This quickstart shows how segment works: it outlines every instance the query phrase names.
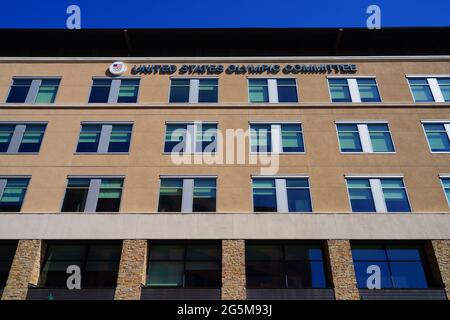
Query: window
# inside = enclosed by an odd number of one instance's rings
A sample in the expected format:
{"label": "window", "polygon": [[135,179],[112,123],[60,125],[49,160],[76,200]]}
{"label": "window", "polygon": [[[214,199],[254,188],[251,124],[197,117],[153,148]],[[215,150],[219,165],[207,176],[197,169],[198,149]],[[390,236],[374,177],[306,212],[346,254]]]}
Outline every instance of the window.
{"label": "window", "polygon": [[328,80],[331,97],[332,102],[381,102],[381,99],[378,88],[375,78],[329,78]]}
{"label": "window", "polygon": [[186,213],[193,212],[216,212],[216,178],[187,178],[165,177],[161,179],[158,212],[182,212]]}
{"label": "window", "polygon": [[249,92],[249,102],[254,103],[294,103],[298,102],[297,87],[295,79],[284,78],[274,79],[253,78],[248,80]]}
{"label": "window", "polygon": [[69,178],[65,196],[61,212],[119,212],[123,183],[123,178]]}
{"label": "window", "polygon": [[250,146],[251,152],[268,153],[302,153],[305,151],[303,139],[302,125],[299,123],[278,123],[280,124],[272,123],[271,124],[265,123],[250,123]]}
{"label": "window", "polygon": [[450,152],[450,122],[422,122],[431,152]]}
{"label": "window", "polygon": [[440,77],[409,77],[408,80],[415,103],[416,102],[450,102],[450,78]]}
{"label": "window", "polygon": [[397,245],[360,244],[356,245],[352,245],[352,253],[358,288],[367,288],[367,280],[371,273],[367,271],[368,267],[372,265],[379,266],[381,273],[381,289],[387,289],[391,288],[402,289],[411,289],[428,288],[429,286],[424,265],[424,254],[422,246],[406,245]]}
{"label": "window", "polygon": [[151,243],[149,247],[149,260],[148,267],[147,286],[153,287],[192,288],[221,288],[221,251],[220,242],[208,242],[192,241],[190,242],[159,242]]}
{"label": "window", "polygon": [[271,178],[255,177],[252,182],[253,188],[253,204],[254,212],[312,212],[312,206],[308,178]]}
{"label": "window", "polygon": [[1,241],[0,244],[0,288],[4,288],[6,285],[7,280],[9,275],[9,273],[13,260],[17,246],[17,242],[7,241]]}
{"label": "window", "polygon": [[46,123],[0,123],[0,153],[38,153],[41,145],[46,128]]}
{"label": "window", "polygon": [[76,151],[78,153],[128,153],[130,145],[133,124],[112,124],[90,123],[82,123],[80,135]]}
{"label": "window", "polygon": [[6,103],[26,103],[30,104],[49,103],[54,103],[55,99],[60,83],[60,79],[45,79],[17,78],[15,80],[14,78]]}
{"label": "window", "polygon": [[167,123],[166,126],[164,152],[169,153],[174,152],[191,153],[212,152],[216,152],[217,148],[217,123],[197,122],[190,123]]}
{"label": "window", "polygon": [[410,212],[411,210],[405,187],[402,178],[346,178],[347,184],[352,210],[352,212]]}
{"label": "window", "polygon": [[171,79],[170,97],[169,100],[170,103],[218,103],[218,79],[207,78],[205,79],[192,79],[180,78],[178,79]]}
{"label": "window", "polygon": [[28,186],[30,178],[1,177],[0,178],[0,212],[20,212]]}
{"label": "window", "polygon": [[395,152],[394,147],[389,128],[387,123],[337,123],[338,137],[341,152],[345,153],[350,152],[368,153]]}
{"label": "window", "polygon": [[69,266],[74,265],[78,266],[81,271],[81,288],[115,288],[116,286],[121,253],[121,246],[120,242],[116,242],[84,243],[67,241],[69,242],[49,242],[46,253],[40,276],[40,286],[44,288],[67,288],[66,282],[69,275],[66,271]]}
{"label": "window", "polygon": [[246,274],[247,288],[254,289],[300,289],[323,288],[328,287],[328,281],[325,270],[325,266],[322,247],[320,244],[307,244],[300,242],[273,242],[247,241],[245,250],[246,254]]}
{"label": "window", "polygon": [[94,79],[91,90],[89,99],[89,103],[136,103],[138,96],[140,81],[140,79],[124,79],[126,78],[118,79]]}
{"label": "window", "polygon": [[450,208],[450,176],[446,177],[441,177],[441,182],[444,189],[444,193],[447,199],[447,201]]}

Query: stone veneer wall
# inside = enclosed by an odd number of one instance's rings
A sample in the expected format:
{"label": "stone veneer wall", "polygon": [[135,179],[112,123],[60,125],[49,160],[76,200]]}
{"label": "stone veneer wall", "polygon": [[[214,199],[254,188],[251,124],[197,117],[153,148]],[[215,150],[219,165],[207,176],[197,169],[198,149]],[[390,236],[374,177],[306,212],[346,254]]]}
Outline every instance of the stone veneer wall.
{"label": "stone veneer wall", "polygon": [[37,285],[39,280],[40,268],[42,262],[43,254],[45,250],[45,244],[40,240],[19,240],[14,258],[11,267],[7,282],[2,296],[2,300],[25,300],[27,295],[29,284]]}
{"label": "stone veneer wall", "polygon": [[115,300],[140,300],[141,296],[141,289],[146,280],[147,251],[148,249],[147,240],[123,240],[122,251],[118,274],[117,287],[115,293]]}
{"label": "stone veneer wall", "polygon": [[353,266],[352,256],[350,242],[349,240],[327,240],[327,246],[331,271],[332,282],[334,285],[335,296],[337,300],[359,300],[360,297],[356,282],[356,278]]}
{"label": "stone veneer wall", "polygon": [[450,299],[450,240],[433,240],[431,241],[437,263],[442,281],[445,287],[446,294],[448,299]]}
{"label": "stone veneer wall", "polygon": [[246,299],[246,285],[245,262],[245,240],[222,240],[222,291],[221,295],[223,300],[242,300]]}

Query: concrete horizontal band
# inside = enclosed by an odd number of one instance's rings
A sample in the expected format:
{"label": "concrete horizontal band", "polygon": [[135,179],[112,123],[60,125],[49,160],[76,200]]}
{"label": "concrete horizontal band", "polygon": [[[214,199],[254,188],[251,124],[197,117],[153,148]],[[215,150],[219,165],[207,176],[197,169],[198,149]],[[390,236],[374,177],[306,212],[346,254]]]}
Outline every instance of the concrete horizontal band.
{"label": "concrete horizontal band", "polygon": [[116,214],[64,214],[0,214],[0,239],[147,239],[356,239],[396,239],[409,240],[450,239],[450,214],[441,213],[405,214],[345,214],[341,213],[327,214],[234,214],[230,213],[196,214],[140,214],[136,213]]}

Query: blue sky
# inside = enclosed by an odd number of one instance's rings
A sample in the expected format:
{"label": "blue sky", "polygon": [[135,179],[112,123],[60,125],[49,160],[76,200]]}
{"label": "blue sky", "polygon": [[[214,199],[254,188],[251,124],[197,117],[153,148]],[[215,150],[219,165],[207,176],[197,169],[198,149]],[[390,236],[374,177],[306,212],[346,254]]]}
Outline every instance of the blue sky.
{"label": "blue sky", "polygon": [[125,0],[3,0],[0,11],[0,28],[65,28],[67,19],[66,8],[73,3],[81,7],[81,28],[228,28],[251,27],[274,27],[278,28],[299,27],[365,27],[367,18],[366,9],[371,4],[380,5],[382,12],[382,27],[413,26],[450,26],[450,0]]}

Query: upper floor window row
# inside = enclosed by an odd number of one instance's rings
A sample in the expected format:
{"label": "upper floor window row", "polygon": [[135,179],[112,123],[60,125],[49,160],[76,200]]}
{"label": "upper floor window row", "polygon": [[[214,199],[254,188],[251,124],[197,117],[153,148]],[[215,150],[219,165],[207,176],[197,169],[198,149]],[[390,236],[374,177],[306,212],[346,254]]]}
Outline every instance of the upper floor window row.
{"label": "upper floor window row", "polygon": [[[381,97],[375,77],[364,76],[350,78],[338,77],[328,77],[329,93],[332,102],[341,103],[382,102]],[[11,103],[43,104],[54,103],[60,84],[61,78],[55,77],[18,77],[13,80],[6,102]],[[258,78],[248,78],[248,103],[299,103],[296,78]],[[88,103],[136,103],[139,95],[140,79],[135,77],[103,78],[93,78]],[[218,78],[172,78],[170,84],[169,103],[217,103],[219,99],[219,89]],[[415,102],[450,102],[450,77],[440,76],[407,76],[408,82]]]}

